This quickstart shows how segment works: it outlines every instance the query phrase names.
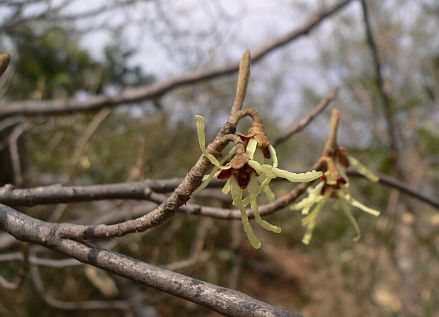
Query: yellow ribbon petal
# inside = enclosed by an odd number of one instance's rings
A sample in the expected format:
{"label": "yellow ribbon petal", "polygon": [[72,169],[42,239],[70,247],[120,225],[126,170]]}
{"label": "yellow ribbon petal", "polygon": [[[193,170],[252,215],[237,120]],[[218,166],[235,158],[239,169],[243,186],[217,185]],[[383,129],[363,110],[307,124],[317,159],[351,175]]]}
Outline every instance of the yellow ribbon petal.
{"label": "yellow ribbon petal", "polygon": [[259,212],[257,203],[257,199],[259,188],[259,183],[256,177],[252,175],[248,184],[247,189],[249,194],[249,198],[251,206],[252,211],[255,216],[256,221],[260,226],[269,231],[271,231],[275,233],[279,233],[281,232],[281,228],[273,225],[266,221],[262,219]]}
{"label": "yellow ribbon petal", "polygon": [[379,181],[379,177],[377,176],[365,166],[358,160],[355,158],[351,156],[348,156],[349,162],[352,166],[356,168],[360,174],[364,175],[364,176],[373,182],[377,182]]}
{"label": "yellow ribbon petal", "polygon": [[271,157],[273,161],[273,165],[271,166],[275,167],[278,167],[278,160],[276,152],[273,146],[270,144],[268,147]]}
{"label": "yellow ribbon petal", "polygon": [[211,154],[207,151],[205,141],[205,130],[204,117],[199,115],[196,115],[196,126],[198,138],[199,145],[200,149],[202,152],[211,163],[217,167],[220,168],[221,166],[220,162]]}
{"label": "yellow ribbon petal", "polygon": [[361,203],[353,198],[349,193],[345,192],[339,192],[339,197],[343,199],[349,204],[359,209],[376,217],[380,215],[380,211],[377,210],[366,206]]}
{"label": "yellow ribbon petal", "polygon": [[246,148],[246,152],[250,159],[253,159],[257,146],[257,141],[255,139],[251,138],[248,143]]}
{"label": "yellow ribbon petal", "polygon": [[[194,192],[195,193],[196,193],[202,190],[207,187],[209,183],[210,183],[214,176],[216,176],[220,169],[216,166],[214,166],[212,170],[208,175],[204,175],[203,177],[203,181],[200,185]],[[228,153],[220,162],[221,166],[222,165],[234,155],[236,151],[236,149],[234,146]]]}
{"label": "yellow ribbon petal", "polygon": [[304,173],[295,173],[289,172],[278,168],[272,167],[272,172],[278,177],[284,178],[291,182],[307,182],[312,181],[320,177],[323,173],[319,171],[312,171]]}
{"label": "yellow ribbon petal", "polygon": [[325,195],[322,200],[318,203],[311,213],[302,220],[302,224],[307,226],[307,229],[305,234],[301,242],[307,245],[308,245],[311,240],[316,223],[316,220],[319,214],[325,203],[329,197],[327,193],[325,193]]}
{"label": "yellow ribbon petal", "polygon": [[291,210],[298,210],[311,207],[313,205],[319,202],[323,197],[324,196],[320,194],[324,184],[323,182],[319,182],[314,188],[307,188],[308,196],[304,198],[299,202],[295,204],[290,207]]}
{"label": "yellow ribbon petal", "polygon": [[253,230],[249,222],[246,211],[245,207],[243,206],[242,199],[243,190],[240,187],[235,177],[231,177],[230,180],[231,188],[231,192],[233,203],[240,211],[244,230],[246,233],[248,239],[253,248],[257,249],[261,247],[261,243],[255,235]]}
{"label": "yellow ribbon petal", "polygon": [[340,206],[342,210],[348,218],[355,229],[356,235],[353,239],[354,241],[358,241],[361,237],[361,233],[360,228],[354,216],[353,216],[349,206],[346,202],[346,201],[342,199],[338,201],[339,203],[338,205]]}

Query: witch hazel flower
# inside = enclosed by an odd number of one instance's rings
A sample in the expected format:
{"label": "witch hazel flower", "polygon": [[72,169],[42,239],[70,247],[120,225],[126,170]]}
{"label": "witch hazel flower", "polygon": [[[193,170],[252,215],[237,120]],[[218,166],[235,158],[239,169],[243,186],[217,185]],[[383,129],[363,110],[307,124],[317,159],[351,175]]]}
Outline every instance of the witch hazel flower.
{"label": "witch hazel flower", "polygon": [[[276,153],[274,149],[269,142],[265,134],[260,117],[254,110],[247,109],[252,111],[253,124],[247,135],[241,135],[231,134],[223,136],[223,141],[226,142],[232,141],[234,145],[221,161],[207,151],[205,141],[205,131],[204,118],[201,116],[196,116],[198,139],[201,151],[214,166],[210,174],[205,176],[202,183],[196,191],[203,190],[215,176],[219,179],[228,179],[222,190],[224,194],[231,194],[233,205],[240,210],[243,227],[251,245],[256,249],[260,248],[261,242],[256,236],[250,223],[247,215],[246,206],[250,205],[252,211],[258,224],[265,229],[272,232],[277,233],[281,233],[281,228],[271,224],[262,218],[259,212],[257,198],[263,191],[270,201],[274,199],[274,195],[269,186],[271,180],[278,177],[284,178],[292,182],[306,182],[314,180],[321,176],[322,172],[314,171],[303,173],[292,173],[278,168],[278,161]],[[267,158],[271,160],[271,165],[265,163]]]}
{"label": "witch hazel flower", "polygon": [[[347,149],[340,147],[333,141],[329,146],[327,145],[323,155],[320,160],[321,165],[326,171],[320,178],[320,182],[313,187],[307,189],[307,196],[297,203],[291,206],[291,210],[301,210],[303,216],[302,223],[306,228],[306,232],[302,240],[305,245],[310,243],[319,214],[328,201],[334,200],[333,207],[342,211],[347,217],[352,224],[356,232],[355,241],[359,239],[361,235],[359,226],[352,213],[351,206],[359,209],[376,217],[380,215],[380,211],[366,206],[352,197],[350,190],[350,183],[345,170],[352,165],[360,173],[373,182],[377,182],[380,179],[369,170],[356,159],[347,155]],[[332,138],[335,140],[335,134]]]}

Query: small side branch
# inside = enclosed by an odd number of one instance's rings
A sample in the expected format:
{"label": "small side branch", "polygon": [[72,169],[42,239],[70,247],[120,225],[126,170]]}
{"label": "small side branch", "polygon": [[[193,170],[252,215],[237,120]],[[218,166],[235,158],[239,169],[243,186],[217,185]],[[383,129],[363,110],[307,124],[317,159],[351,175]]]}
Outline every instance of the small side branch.
{"label": "small side branch", "polygon": [[314,109],[303,118],[295,125],[289,129],[283,134],[276,138],[272,144],[276,146],[284,142],[288,139],[295,134],[300,132],[304,129],[321,113],[326,109],[333,100],[337,97],[338,93],[338,88],[332,91],[331,94],[322,100],[320,102]]}

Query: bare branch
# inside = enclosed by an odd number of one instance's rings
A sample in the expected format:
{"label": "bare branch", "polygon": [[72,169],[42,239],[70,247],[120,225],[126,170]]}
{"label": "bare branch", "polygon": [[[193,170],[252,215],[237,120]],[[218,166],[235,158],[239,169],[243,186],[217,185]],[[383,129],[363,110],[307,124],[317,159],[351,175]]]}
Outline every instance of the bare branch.
{"label": "bare branch", "polygon": [[[383,185],[392,188],[399,190],[400,192],[425,203],[435,208],[439,209],[439,200],[434,198],[435,197],[430,197],[404,183],[401,181],[394,178],[378,172],[374,172],[379,178],[378,182]],[[365,177],[356,171],[348,171],[348,175],[356,177]]]}
{"label": "bare branch", "polygon": [[[146,200],[150,199],[161,203],[164,196],[157,195],[157,193],[165,193],[173,191],[183,179],[174,178],[176,179],[148,180],[141,182],[136,182],[109,184],[81,186],[67,186],[57,185],[47,186],[25,189],[16,189],[9,185],[4,186],[0,188],[0,203],[13,206],[30,206],[45,205],[61,203],[68,203],[107,200],[125,199]],[[394,188],[435,208],[439,208],[439,201],[420,192],[398,180],[385,174],[374,172],[380,178],[379,183],[388,187]],[[215,180],[209,185],[212,187],[220,187],[224,185],[224,181],[219,181]],[[360,176],[358,172],[348,170],[348,174],[355,177]],[[208,197],[216,199],[216,195],[209,193]],[[204,198],[203,191],[198,194]]]}
{"label": "bare branch", "polygon": [[13,170],[14,180],[15,185],[22,188],[24,180],[22,170],[20,157],[18,147],[18,140],[20,136],[24,133],[28,126],[25,122],[15,127],[8,139],[10,156]]}
{"label": "bare branch", "polygon": [[[30,264],[34,265],[51,267],[56,268],[62,268],[83,265],[83,263],[75,259],[55,259],[43,258],[37,257],[31,254],[28,258]],[[21,252],[12,252],[14,253],[0,254],[0,262],[21,261],[23,260],[23,256]]]}
{"label": "bare branch", "polygon": [[[83,111],[95,111],[108,106],[120,106],[157,98],[177,88],[201,82],[207,80],[218,78],[235,73],[239,68],[239,63],[235,62],[216,69],[196,71],[186,74],[161,82],[140,88],[128,88],[123,90],[116,96],[97,95],[81,101],[74,99],[63,100],[27,101],[12,102],[6,107],[0,108],[0,118],[8,117],[20,114],[25,116],[65,114]],[[325,20],[342,9],[353,0],[344,0],[314,15],[304,24],[300,27],[274,40],[266,45],[255,51],[252,58],[253,63],[257,62],[270,53],[283,46],[308,34]]]}
{"label": "bare branch", "polygon": [[387,123],[387,132],[389,136],[390,140],[389,146],[391,151],[390,156],[391,160],[395,163],[398,159],[398,148],[396,126],[394,122],[393,117],[391,111],[391,100],[385,89],[381,63],[379,58],[377,46],[373,35],[372,30],[370,23],[367,5],[365,0],[360,1],[362,8],[363,18],[364,22],[367,40],[373,60],[373,62],[375,73],[375,80],[379,95],[381,99],[382,104],[385,118]]}
{"label": "bare branch", "polygon": [[173,295],[184,298],[228,316],[241,316],[262,317],[273,316],[296,317],[300,315],[269,305],[240,292],[215,285],[164,269],[153,266],[118,253],[103,249],[91,244],[85,244],[72,240],[59,237],[60,225],[44,222],[21,213],[7,206],[0,205],[0,228],[18,239],[37,243],[77,259],[82,262],[90,264],[110,272],[144,284]]}
{"label": "bare branch", "polygon": [[282,143],[295,134],[301,131],[309,125],[322,111],[326,109],[326,108],[337,96],[338,92],[338,88],[332,91],[330,95],[325,98],[316,106],[314,110],[307,114],[307,116],[302,119],[291,128],[286,131],[285,133],[278,137],[274,140],[273,145],[278,145]]}

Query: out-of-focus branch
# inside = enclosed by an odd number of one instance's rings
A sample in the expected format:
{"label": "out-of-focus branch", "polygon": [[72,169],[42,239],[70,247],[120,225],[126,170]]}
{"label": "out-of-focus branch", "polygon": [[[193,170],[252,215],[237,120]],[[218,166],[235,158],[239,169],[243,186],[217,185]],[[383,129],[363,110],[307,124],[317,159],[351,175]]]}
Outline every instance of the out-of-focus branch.
{"label": "out-of-focus branch", "polygon": [[90,301],[63,301],[55,298],[49,294],[47,292],[44,287],[42,279],[39,273],[38,267],[34,265],[31,265],[31,275],[33,283],[38,293],[48,305],[54,307],[58,309],[67,310],[118,310],[129,311],[131,307],[128,301],[119,300],[109,301],[100,301],[96,300]]}
{"label": "out-of-focus branch", "polygon": [[[0,26],[0,32],[11,32],[16,28],[25,24],[29,24],[43,20],[46,22],[50,21],[53,22],[59,22],[63,23],[99,17],[99,15],[120,9],[122,7],[133,4],[141,1],[139,0],[112,1],[95,8],[72,14],[63,14],[62,11],[72,5],[73,1],[64,1],[60,3],[55,3],[55,1],[46,1],[46,10],[37,10],[41,13],[24,15],[25,7],[28,6],[27,11],[32,11],[31,5],[42,1],[28,1],[30,0],[15,4],[16,9],[10,18],[5,19],[3,23]],[[6,2],[5,5],[9,5]]]}
{"label": "out-of-focus branch", "polygon": [[31,241],[47,247],[77,259],[82,262],[90,264],[110,272],[168,293],[194,302],[226,315],[231,316],[265,317],[272,316],[296,317],[300,315],[275,307],[255,299],[243,293],[208,283],[167,270],[159,268],[112,251],[106,250],[92,244],[79,242],[58,236],[60,224],[49,223],[30,217],[4,205],[0,205],[0,229],[7,232],[16,238],[25,241]]}
{"label": "out-of-focus branch", "polygon": [[[403,305],[403,314],[406,316],[412,316],[419,317],[423,315],[420,295],[418,290],[420,286],[417,280],[416,259],[418,258],[416,254],[414,230],[413,226],[414,220],[413,213],[414,209],[410,201],[403,198],[400,207],[401,214],[397,221],[395,228],[396,241],[395,252],[396,265],[401,277],[401,298]],[[397,126],[393,116],[392,109],[391,99],[385,88],[382,70],[382,66],[380,61],[377,47],[370,23],[367,4],[365,0],[361,0],[361,4],[366,34],[367,41],[373,60],[376,82],[387,126],[387,132],[389,136],[389,159],[398,178],[405,182],[410,182],[409,173],[402,161],[400,152]]]}
{"label": "out-of-focus branch", "polygon": [[[67,186],[57,185],[47,186],[25,189],[17,189],[7,185],[0,188],[0,203],[13,206],[32,206],[62,203],[69,203],[93,201],[104,200],[127,199],[142,200],[152,200],[157,201],[157,193],[165,193],[173,191],[183,179],[174,178],[176,179],[148,180],[141,182],[136,182],[109,184],[81,186]],[[396,189],[435,208],[439,209],[439,201],[420,192],[397,179],[381,173],[374,172],[379,178],[379,183],[390,188]],[[213,181],[210,185],[213,187],[220,187],[224,185],[224,181]],[[355,171],[348,171],[348,174],[355,177],[361,175]],[[215,195],[208,195],[208,198],[215,198]],[[203,192],[200,192],[200,196],[204,198]]]}
{"label": "out-of-focus branch", "polygon": [[[37,257],[33,255],[29,255],[28,258],[29,263],[33,265],[43,266],[55,268],[62,268],[74,266],[83,265],[83,263],[75,259],[55,259],[43,258]],[[21,252],[14,252],[12,253],[0,254],[0,262],[21,261],[23,260],[23,256]]]}
{"label": "out-of-focus branch", "polygon": [[379,95],[381,99],[382,106],[385,118],[387,125],[387,132],[389,136],[389,146],[391,151],[390,158],[394,163],[398,161],[398,146],[396,126],[392,116],[391,101],[390,97],[386,91],[383,78],[381,62],[380,61],[377,47],[370,23],[367,5],[365,0],[361,0],[362,11],[365,28],[367,42],[372,56],[375,73],[375,80]]}
{"label": "out-of-focus branch", "polygon": [[18,280],[15,282],[11,282],[7,281],[4,277],[0,275],[0,286],[4,288],[14,290],[18,290],[23,284],[28,274],[30,261],[29,260],[29,244],[25,242],[22,246],[22,252],[18,253],[17,251],[18,259],[22,261],[22,264],[18,273]]}
{"label": "out-of-focus branch", "polygon": [[28,126],[25,122],[15,127],[13,131],[9,137],[8,144],[9,142],[9,149],[12,166],[14,178],[14,182],[16,186],[21,187],[23,186],[24,179],[23,176],[20,157],[18,147],[18,140],[23,133],[24,133]]}
{"label": "out-of-focus branch", "polygon": [[[409,185],[397,179],[381,173],[375,172],[373,173],[379,177],[378,183],[388,187],[396,189],[402,193],[425,203],[439,210],[439,200],[434,198],[435,197],[430,197],[415,189],[410,187]],[[357,171],[353,170],[346,171],[349,176],[360,177],[365,177]]]}
{"label": "out-of-focus branch", "polygon": [[278,145],[282,143],[295,134],[301,131],[307,127],[321,112],[325,110],[328,105],[337,97],[338,92],[338,88],[332,91],[331,94],[322,100],[320,102],[317,106],[302,119],[296,124],[274,140],[273,145]]}
{"label": "out-of-focus branch", "polygon": [[[207,80],[218,78],[235,73],[239,68],[239,63],[235,62],[216,69],[204,70],[196,71],[140,88],[129,88],[122,90],[117,96],[98,95],[79,101],[75,99],[62,100],[28,101],[24,101],[10,102],[7,106],[0,108],[0,118],[8,117],[16,115],[32,116],[35,115],[47,115],[64,114],[85,111],[95,111],[104,107],[111,106],[119,106],[157,98],[177,88],[193,84]],[[252,59],[253,63],[257,62],[270,53],[281,47],[286,45],[308,34],[318,26],[319,24],[339,11],[353,0],[344,0],[314,15],[305,23],[300,27],[272,41],[254,52]]]}

